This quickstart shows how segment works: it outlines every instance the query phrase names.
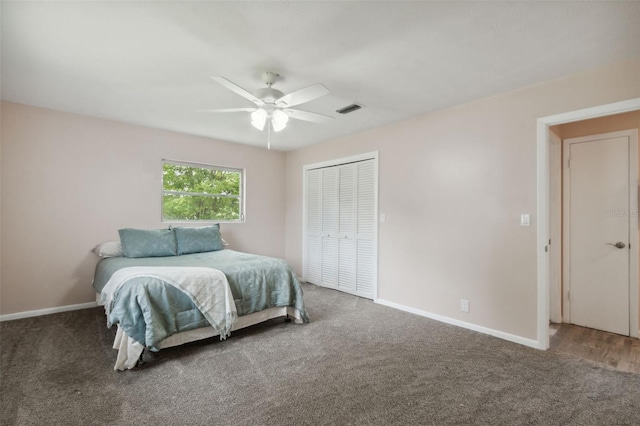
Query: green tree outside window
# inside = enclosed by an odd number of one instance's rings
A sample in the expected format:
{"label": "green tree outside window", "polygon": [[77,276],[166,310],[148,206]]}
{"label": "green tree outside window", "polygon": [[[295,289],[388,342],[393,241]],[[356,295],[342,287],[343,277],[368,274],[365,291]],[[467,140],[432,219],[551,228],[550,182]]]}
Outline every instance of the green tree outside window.
{"label": "green tree outside window", "polygon": [[243,171],[239,169],[224,168],[212,166],[163,161],[163,206],[162,215],[164,221],[239,221],[243,219],[242,210],[242,187]]}

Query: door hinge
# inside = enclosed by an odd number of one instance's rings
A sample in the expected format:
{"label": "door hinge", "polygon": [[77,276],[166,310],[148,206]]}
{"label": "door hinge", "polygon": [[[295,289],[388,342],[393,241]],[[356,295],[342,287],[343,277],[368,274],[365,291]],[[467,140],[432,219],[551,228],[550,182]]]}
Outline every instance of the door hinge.
{"label": "door hinge", "polygon": [[549,245],[551,245],[551,239],[549,239],[548,242]]}
{"label": "door hinge", "polygon": [[570,301],[570,291],[568,291],[567,294],[567,301]]}
{"label": "door hinge", "polygon": [[545,252],[548,252],[548,246],[545,246]]}

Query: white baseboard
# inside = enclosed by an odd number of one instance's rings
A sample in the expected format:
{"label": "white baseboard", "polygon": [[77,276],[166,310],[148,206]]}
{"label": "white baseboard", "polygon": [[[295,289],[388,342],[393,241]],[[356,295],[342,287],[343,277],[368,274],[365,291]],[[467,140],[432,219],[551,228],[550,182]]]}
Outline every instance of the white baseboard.
{"label": "white baseboard", "polygon": [[26,318],[39,316],[63,312],[84,309],[93,308],[97,306],[97,302],[88,302],[90,303],[77,304],[45,309],[20,312],[17,313],[0,315],[0,322]]}
{"label": "white baseboard", "polygon": [[373,302],[386,306],[425,317],[441,322],[468,329],[516,343],[537,349],[543,349],[537,340],[530,339],[504,332],[451,318],[409,307],[399,304],[381,299],[377,299]]}

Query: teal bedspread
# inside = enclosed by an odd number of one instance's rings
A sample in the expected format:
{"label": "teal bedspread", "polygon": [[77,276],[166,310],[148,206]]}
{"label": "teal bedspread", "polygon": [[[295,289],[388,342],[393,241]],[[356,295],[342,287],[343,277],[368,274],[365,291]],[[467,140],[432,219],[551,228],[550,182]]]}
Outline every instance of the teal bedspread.
{"label": "teal bedspread", "polygon": [[[116,257],[103,259],[97,264],[93,285],[96,292],[100,293],[114,272],[123,268],[135,266],[159,266],[210,267],[220,270],[226,275],[236,306],[238,317],[270,308],[289,306],[294,307],[299,311],[304,321],[309,322],[304,307],[301,287],[294,273],[284,260],[269,257],[254,255],[225,249],[217,251],[176,256],[148,258],[132,258]],[[175,333],[208,326],[209,324],[187,295],[175,287],[156,278],[148,277],[138,277],[125,282],[116,295],[113,308],[108,319],[110,324],[117,324],[132,338],[152,350],[156,350],[155,345],[165,338]]]}

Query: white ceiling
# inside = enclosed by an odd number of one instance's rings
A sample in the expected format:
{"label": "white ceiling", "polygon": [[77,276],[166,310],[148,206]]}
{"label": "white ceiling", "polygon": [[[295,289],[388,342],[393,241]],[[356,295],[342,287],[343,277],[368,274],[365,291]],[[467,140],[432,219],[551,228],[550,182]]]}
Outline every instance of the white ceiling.
{"label": "white ceiling", "polygon": [[[252,92],[263,86],[259,76],[266,69],[282,74],[274,87],[286,93],[319,82],[332,90],[329,95],[298,107],[336,117],[330,124],[316,124],[292,120],[285,130],[273,136],[273,149],[289,150],[361,131],[609,63],[640,56],[640,2],[291,2],[134,2],[2,2],[1,96],[5,100],[263,147],[267,136],[249,125],[249,113],[215,114],[196,113],[197,108],[252,107],[250,102],[214,83],[208,76],[221,75]],[[342,117],[334,111],[355,101],[367,108]]]}

